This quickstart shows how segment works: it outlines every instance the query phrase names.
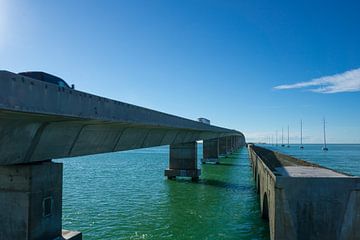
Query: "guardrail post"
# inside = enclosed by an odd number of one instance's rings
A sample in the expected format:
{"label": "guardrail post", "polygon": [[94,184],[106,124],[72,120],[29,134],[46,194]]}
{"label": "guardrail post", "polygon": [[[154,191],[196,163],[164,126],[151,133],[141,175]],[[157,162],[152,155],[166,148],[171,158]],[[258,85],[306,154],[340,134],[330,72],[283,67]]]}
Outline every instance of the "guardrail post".
{"label": "guardrail post", "polygon": [[196,140],[195,142],[183,143],[170,145],[170,150],[169,169],[165,169],[165,175],[169,179],[173,179],[177,177],[190,177],[194,180],[198,180],[199,176],[200,176],[201,170],[197,168],[197,145]]}

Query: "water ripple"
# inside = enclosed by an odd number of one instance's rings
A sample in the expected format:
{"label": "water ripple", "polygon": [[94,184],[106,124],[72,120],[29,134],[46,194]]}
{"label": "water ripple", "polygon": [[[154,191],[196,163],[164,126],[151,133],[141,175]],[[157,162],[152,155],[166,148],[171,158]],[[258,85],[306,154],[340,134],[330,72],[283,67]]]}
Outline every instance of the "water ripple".
{"label": "water ripple", "polygon": [[[164,170],[168,165],[168,147],[161,147],[119,153],[105,154],[61,160],[64,164],[63,215],[63,228],[82,231],[85,239],[89,240],[102,239],[236,239],[269,239],[267,223],[262,221],[259,217],[259,204],[255,191],[246,149],[228,158],[222,159],[220,165],[198,165],[202,167],[201,180],[197,183],[186,180],[169,181],[164,178]],[[203,152],[200,147],[198,153]]]}

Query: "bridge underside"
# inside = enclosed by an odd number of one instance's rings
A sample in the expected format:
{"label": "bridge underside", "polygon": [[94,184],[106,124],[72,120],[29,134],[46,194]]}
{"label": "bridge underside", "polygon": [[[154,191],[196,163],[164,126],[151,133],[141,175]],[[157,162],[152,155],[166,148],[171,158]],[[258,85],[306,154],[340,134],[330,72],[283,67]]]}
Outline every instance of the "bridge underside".
{"label": "bridge underside", "polygon": [[4,111],[0,111],[0,150],[1,154],[0,159],[0,164],[5,165],[34,162],[50,159],[79,156],[93,154],[111,152],[166,145],[190,142],[206,139],[219,138],[229,134],[176,128],[169,128],[132,124],[76,118],[14,112]]}

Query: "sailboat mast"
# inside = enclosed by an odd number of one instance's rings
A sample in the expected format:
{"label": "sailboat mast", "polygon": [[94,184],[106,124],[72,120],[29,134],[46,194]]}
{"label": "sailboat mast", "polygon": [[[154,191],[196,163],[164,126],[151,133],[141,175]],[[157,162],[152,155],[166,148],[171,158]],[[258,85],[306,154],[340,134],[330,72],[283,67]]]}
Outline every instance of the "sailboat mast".
{"label": "sailboat mast", "polygon": [[284,145],[283,138],[283,127],[282,130],[282,147]]}
{"label": "sailboat mast", "polygon": [[303,143],[302,142],[302,119],[301,122],[301,140],[300,138],[301,142],[301,147]]}
{"label": "sailboat mast", "polygon": [[288,126],[288,147],[289,145],[289,124]]}
{"label": "sailboat mast", "polygon": [[325,117],[323,120],[323,130],[324,142],[324,146],[326,149],[326,137],[325,124]]}

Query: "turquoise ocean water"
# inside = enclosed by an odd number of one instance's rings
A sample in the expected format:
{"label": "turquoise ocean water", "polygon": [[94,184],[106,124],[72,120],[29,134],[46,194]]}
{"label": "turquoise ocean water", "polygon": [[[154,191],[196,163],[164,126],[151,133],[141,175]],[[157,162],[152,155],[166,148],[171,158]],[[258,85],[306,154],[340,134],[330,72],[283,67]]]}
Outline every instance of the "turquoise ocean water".
{"label": "turquoise ocean water", "polygon": [[[186,180],[169,181],[164,176],[164,170],[168,165],[168,146],[155,148],[58,160],[64,163],[63,214],[63,228],[82,231],[85,239],[184,239],[269,239],[268,227],[267,222],[260,218],[258,197],[256,193],[250,168],[247,152],[245,148],[227,158],[223,158],[220,165],[198,165],[202,170],[201,180],[197,183]],[[300,150],[296,145],[289,148],[266,146],[276,150],[283,152],[355,175],[360,175],[360,145],[329,145],[329,151],[325,153],[321,151],[321,145],[305,145],[305,150]],[[202,148],[199,144],[199,159],[201,159]]]}

